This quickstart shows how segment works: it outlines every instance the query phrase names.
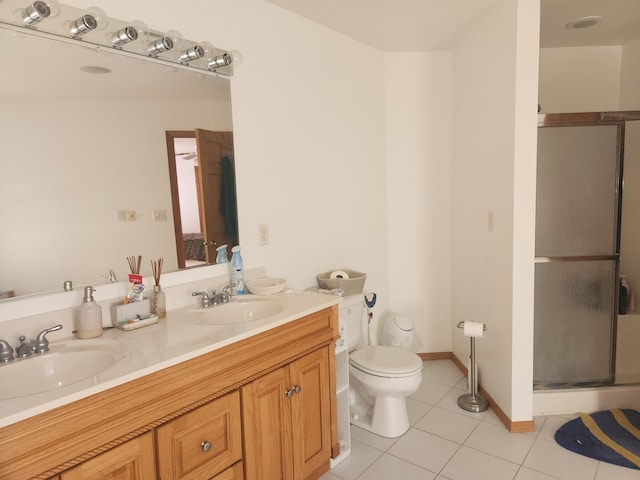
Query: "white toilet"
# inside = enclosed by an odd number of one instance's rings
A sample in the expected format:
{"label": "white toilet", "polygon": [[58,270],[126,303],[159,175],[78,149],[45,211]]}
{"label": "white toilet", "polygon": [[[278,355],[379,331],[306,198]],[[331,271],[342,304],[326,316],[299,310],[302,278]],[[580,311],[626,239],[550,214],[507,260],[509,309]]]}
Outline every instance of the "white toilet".
{"label": "white toilet", "polygon": [[[422,380],[422,359],[412,351],[398,346],[386,346],[368,345],[368,320],[364,307],[362,295],[354,295],[345,298],[340,306],[339,313],[347,329],[347,340],[349,348],[349,374],[351,423],[381,436],[395,438],[405,433],[410,428],[405,398],[417,390]],[[397,342],[399,338],[415,337],[412,323],[409,329],[406,321],[402,321],[404,328],[395,335],[393,326],[385,326],[385,336],[390,341]],[[386,320],[393,323],[393,315]]]}

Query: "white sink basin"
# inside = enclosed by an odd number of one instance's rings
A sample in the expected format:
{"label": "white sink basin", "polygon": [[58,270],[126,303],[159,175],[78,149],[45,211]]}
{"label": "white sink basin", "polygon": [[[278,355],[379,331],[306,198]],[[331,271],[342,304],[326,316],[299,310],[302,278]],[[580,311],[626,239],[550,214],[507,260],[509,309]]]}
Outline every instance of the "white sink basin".
{"label": "white sink basin", "polygon": [[235,298],[227,303],[207,308],[208,309],[199,308],[195,310],[196,314],[193,318],[196,323],[211,325],[223,325],[253,322],[267,318],[277,314],[284,309],[284,303],[263,298],[248,297],[250,298]]}
{"label": "white sink basin", "polygon": [[0,400],[13,399],[38,394],[59,388],[92,378],[115,364],[121,357],[116,346],[108,342],[96,341],[86,345],[82,339],[68,342],[50,345],[50,351],[44,354],[33,354],[29,357],[24,359],[17,359],[7,364],[0,365],[0,385],[4,385],[0,392]]}

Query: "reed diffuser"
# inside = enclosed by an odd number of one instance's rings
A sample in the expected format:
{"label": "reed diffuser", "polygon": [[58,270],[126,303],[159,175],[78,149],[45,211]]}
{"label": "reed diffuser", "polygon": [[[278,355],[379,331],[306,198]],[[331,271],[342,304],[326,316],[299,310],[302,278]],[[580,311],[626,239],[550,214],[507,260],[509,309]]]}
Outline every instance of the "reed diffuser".
{"label": "reed diffuser", "polygon": [[150,299],[150,305],[151,313],[158,316],[160,318],[166,318],[166,303],[165,294],[161,289],[160,280],[163,262],[163,258],[159,258],[157,261],[151,260],[151,264],[154,282],[153,290]]}

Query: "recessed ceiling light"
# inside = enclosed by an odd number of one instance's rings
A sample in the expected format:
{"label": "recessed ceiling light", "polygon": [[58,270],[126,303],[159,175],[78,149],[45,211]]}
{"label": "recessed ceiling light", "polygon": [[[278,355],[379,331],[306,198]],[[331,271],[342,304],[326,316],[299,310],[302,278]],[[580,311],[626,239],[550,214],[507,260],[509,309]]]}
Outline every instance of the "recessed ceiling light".
{"label": "recessed ceiling light", "polygon": [[108,68],[99,66],[84,66],[79,68],[81,70],[88,73],[97,74],[107,74],[111,72],[112,71]]}
{"label": "recessed ceiling light", "polygon": [[604,18],[600,16],[588,16],[579,18],[568,23],[564,28],[571,29],[580,29],[589,28],[604,20]]}

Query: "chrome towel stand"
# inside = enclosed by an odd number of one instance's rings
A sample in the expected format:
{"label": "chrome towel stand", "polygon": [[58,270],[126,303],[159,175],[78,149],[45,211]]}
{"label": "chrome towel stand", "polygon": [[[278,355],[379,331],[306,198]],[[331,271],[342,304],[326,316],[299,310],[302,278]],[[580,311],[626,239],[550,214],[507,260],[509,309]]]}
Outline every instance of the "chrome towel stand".
{"label": "chrome towel stand", "polygon": [[[488,401],[477,392],[476,366],[475,355],[475,337],[470,337],[470,374],[470,384],[471,393],[461,395],[458,399],[458,406],[465,410],[477,413],[486,411],[489,405]],[[459,322],[457,325],[458,328],[464,328],[464,322]],[[486,324],[483,324],[483,331],[487,330]]]}

